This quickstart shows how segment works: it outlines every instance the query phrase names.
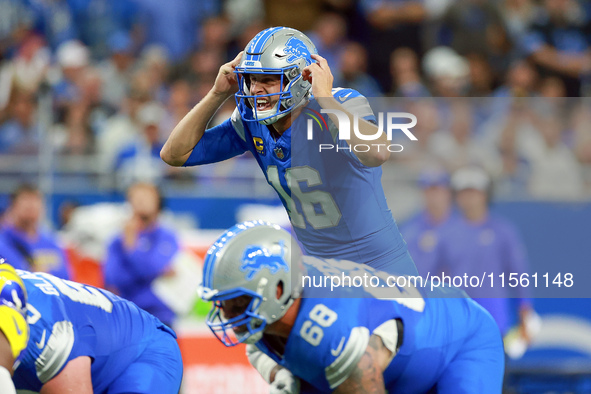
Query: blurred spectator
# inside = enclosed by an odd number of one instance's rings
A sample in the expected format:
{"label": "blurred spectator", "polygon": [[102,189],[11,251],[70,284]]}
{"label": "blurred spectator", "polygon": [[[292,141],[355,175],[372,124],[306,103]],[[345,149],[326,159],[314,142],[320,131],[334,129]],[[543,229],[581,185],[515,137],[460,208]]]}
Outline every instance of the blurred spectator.
{"label": "blurred spectator", "polygon": [[160,182],[163,178],[167,170],[167,166],[160,158],[160,150],[162,149],[163,143],[160,137],[160,125],[164,117],[164,109],[158,104],[153,102],[144,105],[138,112],[138,119],[141,129],[140,137],[128,145],[123,147],[116,156],[113,168],[116,174],[118,186],[127,186],[136,181],[148,181],[156,183]]}
{"label": "blurred spectator", "polygon": [[30,32],[33,26],[34,20],[34,15],[25,0],[0,0],[0,10],[2,10],[2,14],[0,26],[0,59],[6,58],[10,58]]}
{"label": "blurred spectator", "polygon": [[484,139],[476,137],[476,123],[474,117],[474,108],[467,100],[454,100],[451,104],[449,109],[451,117],[449,131],[441,130],[433,135],[430,142],[431,146],[431,152],[443,162],[445,163],[447,168],[454,170],[470,164],[477,164],[482,166],[490,172],[498,176],[501,166],[500,160],[493,146],[486,143]]}
{"label": "blurred spectator", "polygon": [[146,13],[146,44],[155,44],[164,46],[167,50],[171,61],[176,62],[183,60],[200,40],[199,37],[201,24],[209,17],[217,15],[220,11],[220,2],[212,0],[203,0],[199,1],[189,0],[163,1],[159,0],[136,0],[139,5]]}
{"label": "blurred spectator", "polygon": [[440,46],[429,50],[425,55],[422,61],[422,66],[425,73],[429,80],[430,89],[434,97],[460,97],[465,95],[468,85],[469,71],[469,65],[465,58],[459,55],[452,48]]}
{"label": "blurred spectator", "polygon": [[590,49],[591,39],[589,32],[591,28],[591,22],[575,0],[543,0],[544,11],[535,21],[522,41],[523,49],[540,68],[543,74],[560,76],[566,87],[567,96],[579,96],[581,85],[580,77],[591,73],[591,53]]}
{"label": "blurred spectator", "polygon": [[39,147],[41,136],[41,126],[38,122],[37,117],[37,103],[35,95],[31,92],[18,89],[14,91],[8,107],[8,119],[0,125],[0,153],[21,154],[35,154],[39,151]]}
{"label": "blurred spectator", "polygon": [[334,86],[340,87],[345,86],[358,91],[365,96],[369,98],[374,97],[380,97],[382,94],[380,88],[374,78],[367,74],[367,61],[368,57],[365,49],[360,43],[350,42],[343,49],[340,59],[340,68],[335,77]]}
{"label": "blurred spectator", "polygon": [[536,3],[532,0],[502,0],[499,5],[501,14],[504,21],[504,25],[511,39],[516,44],[526,32],[530,25],[533,21],[539,11]]}
{"label": "blurred spectator", "polygon": [[505,83],[495,90],[492,96],[499,97],[521,97],[534,96],[537,79],[537,72],[529,61],[525,60],[520,60],[513,63],[510,67],[506,75]]}
{"label": "blurred spectator", "polygon": [[565,84],[563,80],[557,77],[553,76],[548,76],[543,78],[540,82],[538,90],[540,96],[550,98],[559,98],[566,97],[567,93]]}
{"label": "blurred spectator", "polygon": [[147,79],[152,82],[153,87],[153,98],[159,101],[165,101],[167,95],[166,86],[166,82],[170,77],[170,64],[167,50],[163,47],[159,45],[151,45],[144,49],[139,60],[141,73],[145,74]]}
{"label": "blurred spectator", "polygon": [[108,56],[109,52],[108,47],[111,36],[117,32],[122,31],[129,33],[133,39],[133,48],[138,48],[143,42],[145,33],[144,29],[147,29],[145,13],[136,0],[68,0],[74,17],[80,40],[88,46],[95,60],[101,60]]}
{"label": "blurred spectator", "polygon": [[345,19],[339,14],[326,12],[317,21],[313,31],[308,35],[311,40],[315,44],[319,54],[327,60],[328,64],[335,65],[340,65],[340,59],[346,39],[347,27]]}
{"label": "blurred spectator", "polygon": [[390,58],[390,71],[393,82],[390,95],[398,97],[414,98],[429,97],[430,93],[423,83],[420,72],[417,54],[410,48],[403,47],[392,52]]}
{"label": "blurred spectator", "polygon": [[425,98],[408,103],[410,104],[404,110],[421,119],[412,130],[413,133],[418,139],[409,144],[407,139],[400,143],[404,146],[403,151],[396,155],[392,155],[391,159],[400,159],[404,166],[416,174],[417,174],[425,168],[431,166],[436,167],[438,163],[432,150],[432,136],[439,132],[443,122],[435,99],[429,98]]}
{"label": "blurred spectator", "polygon": [[47,272],[62,278],[68,279],[70,266],[65,253],[53,235],[40,227],[45,211],[42,193],[37,188],[27,185],[22,185],[16,189],[12,196],[10,205],[5,215],[5,219],[0,232],[0,243],[4,247],[2,253],[6,258],[10,258],[11,263],[15,268],[33,271]]}
{"label": "blurred spectator", "polygon": [[57,150],[62,154],[69,155],[87,155],[94,152],[94,137],[90,128],[88,117],[88,108],[82,104],[73,105],[69,106],[65,116],[65,120],[63,125],[54,130],[55,135],[54,137]]}
{"label": "blurred spectator", "polygon": [[138,112],[141,107],[152,100],[152,94],[149,81],[150,75],[145,72],[136,72],[132,78],[127,96],[122,105],[119,112],[105,121],[104,125],[97,135],[97,152],[99,156],[100,166],[104,171],[112,171],[116,155],[123,147],[129,145],[141,136],[141,127],[138,120]]}
{"label": "blurred spectator", "polygon": [[447,10],[443,18],[444,39],[442,43],[450,46],[462,56],[466,56],[471,53],[480,54],[495,72],[499,74],[505,71],[508,65],[511,44],[500,11],[495,3],[485,0],[456,0]]}
{"label": "blurred spectator", "polygon": [[[498,147],[502,160],[502,176],[500,181],[497,186],[497,190],[500,194],[517,196],[522,195],[526,195],[527,187],[527,183],[530,176],[530,167],[527,159],[519,147],[523,142],[524,138],[532,138],[524,136],[524,134],[532,135],[538,133],[537,129],[541,124],[534,112],[532,108],[532,103],[524,98],[517,97],[513,100],[503,103],[509,106],[507,112],[494,117],[502,120],[501,122],[497,122],[489,136],[497,139]],[[499,135],[499,128],[499,125],[501,131]],[[513,91],[517,93],[519,90]]]}
{"label": "blurred spectator", "polygon": [[114,107],[104,103],[102,99],[102,87],[103,81],[98,71],[93,68],[86,68],[78,81],[77,86],[79,91],[80,97],[78,101],[70,103],[63,109],[63,120],[53,128],[53,135],[54,145],[60,153],[72,155],[82,155],[95,153],[96,149],[95,135],[102,130],[108,118],[114,114]]}
{"label": "blurred spectator", "polygon": [[212,17],[204,21],[201,28],[199,47],[201,51],[214,51],[219,52],[224,61],[230,60],[230,56],[227,52],[228,46],[231,38],[230,33],[231,27],[228,22],[227,18],[218,16],[219,17]]}
{"label": "blurred spectator", "polygon": [[[461,216],[451,223],[442,234],[438,247],[438,273],[444,272],[450,276],[477,276],[481,278],[484,273],[492,273],[497,281],[499,274],[505,273],[507,279],[510,273],[519,275],[528,272],[527,258],[523,243],[515,227],[504,219],[490,212],[489,207],[492,194],[491,180],[487,173],[477,167],[465,167],[452,174],[451,184]],[[490,312],[497,323],[502,335],[506,334],[512,322],[509,290],[508,286],[492,285],[486,281],[481,287],[470,287],[465,289],[468,294]],[[519,321],[523,329],[526,318],[532,311],[527,287],[516,286],[515,290],[519,305]]]}
{"label": "blurred spectator", "polygon": [[24,40],[11,63],[12,82],[15,88],[27,90],[33,92],[37,90],[44,81],[49,67],[51,54],[44,41],[40,36],[32,35]]}
{"label": "blurred spectator", "polygon": [[29,2],[30,6],[35,18],[35,30],[44,37],[50,48],[55,51],[59,46],[66,41],[73,40],[79,37],[79,32],[74,20],[72,10],[67,0],[35,0]]}
{"label": "blurred spectator", "polygon": [[127,200],[131,206],[132,214],[125,224],[122,232],[109,244],[104,266],[105,286],[119,295],[135,303],[158,318],[164,323],[170,326],[174,323],[175,314],[165,303],[156,296],[152,290],[153,282],[160,277],[173,274],[172,261],[179,250],[179,244],[176,234],[160,225],[159,218],[162,207],[162,197],[155,185],[148,183],[136,183],[127,190]]}
{"label": "blurred spectator", "polygon": [[409,220],[401,228],[401,232],[408,246],[408,250],[416,265],[419,273],[424,277],[435,269],[437,264],[437,245],[446,227],[453,219],[454,215],[452,211],[452,196],[449,184],[449,174],[440,168],[431,168],[421,172],[418,183],[423,192],[424,209]]}
{"label": "blurred spectator", "polygon": [[160,137],[163,141],[167,138],[170,132],[184,116],[184,115],[190,111],[194,104],[193,93],[190,85],[188,81],[180,79],[173,82],[170,87],[169,95],[166,109],[166,113],[161,124],[161,133]]}
{"label": "blurred spectator", "polygon": [[487,60],[482,54],[476,53],[471,53],[466,56],[469,64],[469,87],[467,92],[467,96],[474,97],[488,97],[492,92],[496,84],[496,77]]}
{"label": "blurred spectator", "polygon": [[547,116],[542,119],[539,131],[542,133],[535,138],[530,139],[526,145],[522,146],[523,153],[531,165],[531,175],[529,181],[529,191],[533,197],[542,199],[565,200],[582,198],[583,192],[583,184],[582,169],[573,152],[563,141],[566,122],[562,116]]}
{"label": "blurred spectator", "polygon": [[88,122],[93,134],[99,133],[102,129],[107,119],[114,115],[117,109],[121,107],[121,104],[114,106],[109,103],[104,99],[103,92],[103,85],[104,81],[99,71],[95,68],[87,68],[79,82],[79,88],[81,96],[80,101],[76,103],[82,105],[87,108],[88,116]]}
{"label": "blurred spectator", "polygon": [[417,0],[360,0],[359,7],[369,24],[368,41],[367,51],[372,54],[370,58],[369,71],[378,81],[382,91],[388,91],[392,85],[389,71],[390,53],[400,47],[408,47],[418,53],[422,53],[421,38],[421,27],[426,15],[426,11],[421,1]]}
{"label": "blurred spectator", "polygon": [[53,90],[56,107],[62,117],[66,107],[72,103],[79,101],[81,94],[79,89],[80,81],[89,65],[90,59],[90,55],[88,49],[79,41],[75,40],[71,40],[60,45],[56,53],[57,60],[60,70],[60,75],[57,76],[57,80],[53,82]]}
{"label": "blurred spectator", "polygon": [[209,86],[213,84],[217,75],[219,68],[219,64],[223,64],[225,61],[220,51],[214,50],[205,51],[204,49],[196,52],[194,52],[190,57],[187,65],[189,69],[182,73],[188,73],[187,78],[192,84],[196,85],[205,84]]}
{"label": "blurred spectator", "polygon": [[133,43],[129,34],[124,31],[117,31],[110,36],[107,44],[110,57],[103,62],[99,68],[103,82],[102,87],[102,97],[104,101],[113,107],[119,107],[122,103],[129,88],[129,84],[135,59],[133,55]]}

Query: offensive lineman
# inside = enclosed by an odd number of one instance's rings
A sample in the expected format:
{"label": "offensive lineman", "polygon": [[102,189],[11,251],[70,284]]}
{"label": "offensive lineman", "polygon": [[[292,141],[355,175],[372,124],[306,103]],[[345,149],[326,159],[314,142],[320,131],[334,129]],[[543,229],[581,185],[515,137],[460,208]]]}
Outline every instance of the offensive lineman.
{"label": "offensive lineman", "polygon": [[[501,393],[504,368],[504,352],[499,330],[489,313],[456,288],[439,288],[430,292],[410,286],[388,288],[391,299],[377,299],[371,288],[355,287],[340,287],[332,292],[303,284],[303,278],[346,274],[352,276],[367,273],[383,279],[384,274],[364,265],[343,261],[337,263],[304,255],[289,234],[277,226],[262,222],[245,222],[228,230],[209,249],[204,266],[202,299],[214,302],[207,322],[213,333],[228,347],[244,342],[265,353],[266,359],[248,357],[269,383],[285,371],[313,386],[316,392],[355,393],[382,393],[388,392],[421,393],[434,389],[439,393]],[[281,379],[288,384],[281,392],[297,392],[297,386],[283,375]]]}
{"label": "offensive lineman", "polygon": [[[4,368],[14,372],[12,380],[16,389],[51,394],[73,392],[81,394],[96,393],[115,393],[175,394],[179,392],[183,370],[182,360],[175,333],[156,318],[129,302],[101,289],[61,279],[46,273],[33,273],[19,270],[17,275],[8,264],[0,264],[0,286],[2,301],[0,308],[0,328],[7,337],[12,348],[12,361],[17,360],[13,365],[0,364]],[[0,387],[3,393],[9,393],[4,371],[0,366]],[[4,345],[0,334],[0,361],[5,359]],[[7,287],[5,279],[7,271],[12,281]],[[4,289],[10,290],[7,298]]]}

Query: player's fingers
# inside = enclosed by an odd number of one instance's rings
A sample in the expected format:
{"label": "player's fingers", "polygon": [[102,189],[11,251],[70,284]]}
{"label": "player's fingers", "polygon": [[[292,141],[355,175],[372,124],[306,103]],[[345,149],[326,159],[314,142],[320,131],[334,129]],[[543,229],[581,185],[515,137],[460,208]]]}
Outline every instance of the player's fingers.
{"label": "player's fingers", "polygon": [[309,65],[304,68],[303,72],[306,72],[313,73],[313,72],[321,70],[321,67],[316,63],[314,63]]}
{"label": "player's fingers", "polygon": [[233,67],[228,65],[225,65],[220,68],[221,75],[228,75],[232,73],[233,71]]}
{"label": "player's fingers", "polygon": [[321,56],[317,54],[313,54],[310,56],[320,64],[322,65],[326,65],[328,64],[326,59]]}
{"label": "player's fingers", "polygon": [[229,63],[234,67],[235,67],[239,64],[242,57],[244,51],[242,51],[238,53],[238,55]]}

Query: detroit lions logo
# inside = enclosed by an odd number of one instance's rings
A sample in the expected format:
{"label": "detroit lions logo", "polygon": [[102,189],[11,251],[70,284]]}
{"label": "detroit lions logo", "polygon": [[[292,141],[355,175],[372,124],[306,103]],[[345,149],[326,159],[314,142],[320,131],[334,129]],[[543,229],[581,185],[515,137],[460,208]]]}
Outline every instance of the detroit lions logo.
{"label": "detroit lions logo", "polygon": [[310,52],[302,40],[299,39],[294,36],[289,39],[286,44],[284,50],[285,54],[290,55],[286,58],[288,62],[291,63],[303,57],[306,62],[306,65],[310,65],[312,61]]}
{"label": "detroit lions logo", "polygon": [[283,268],[287,273],[289,270],[289,266],[284,258],[285,252],[284,243],[280,241],[280,246],[281,250],[280,254],[272,254],[265,248],[257,246],[249,246],[245,251],[242,258],[242,264],[240,268],[241,272],[247,272],[246,279],[251,281],[255,275],[263,269],[265,268],[269,269],[270,273],[274,274]]}

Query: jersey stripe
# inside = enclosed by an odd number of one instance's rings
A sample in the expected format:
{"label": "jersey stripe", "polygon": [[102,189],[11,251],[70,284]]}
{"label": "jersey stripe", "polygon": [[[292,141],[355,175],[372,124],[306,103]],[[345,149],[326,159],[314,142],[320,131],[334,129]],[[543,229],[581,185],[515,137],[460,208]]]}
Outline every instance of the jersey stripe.
{"label": "jersey stripe", "polygon": [[352,329],[346,345],[339,356],[329,366],[325,368],[325,375],[331,389],[334,389],[346,380],[354,369],[365,352],[369,342],[370,333],[367,327],[356,327]]}
{"label": "jersey stripe", "polygon": [[[263,32],[256,42],[253,43],[254,48],[249,52],[254,53],[260,53],[264,47],[267,42],[276,31],[283,29],[283,27],[277,27],[271,28]],[[256,55],[247,55],[247,60],[253,60],[260,61],[261,54]]]}
{"label": "jersey stripe", "polygon": [[61,369],[66,362],[74,345],[74,331],[72,323],[68,321],[59,321],[54,324],[51,334],[43,350],[39,356],[35,361],[36,371],[38,379],[43,383],[45,383],[54,377]]}

